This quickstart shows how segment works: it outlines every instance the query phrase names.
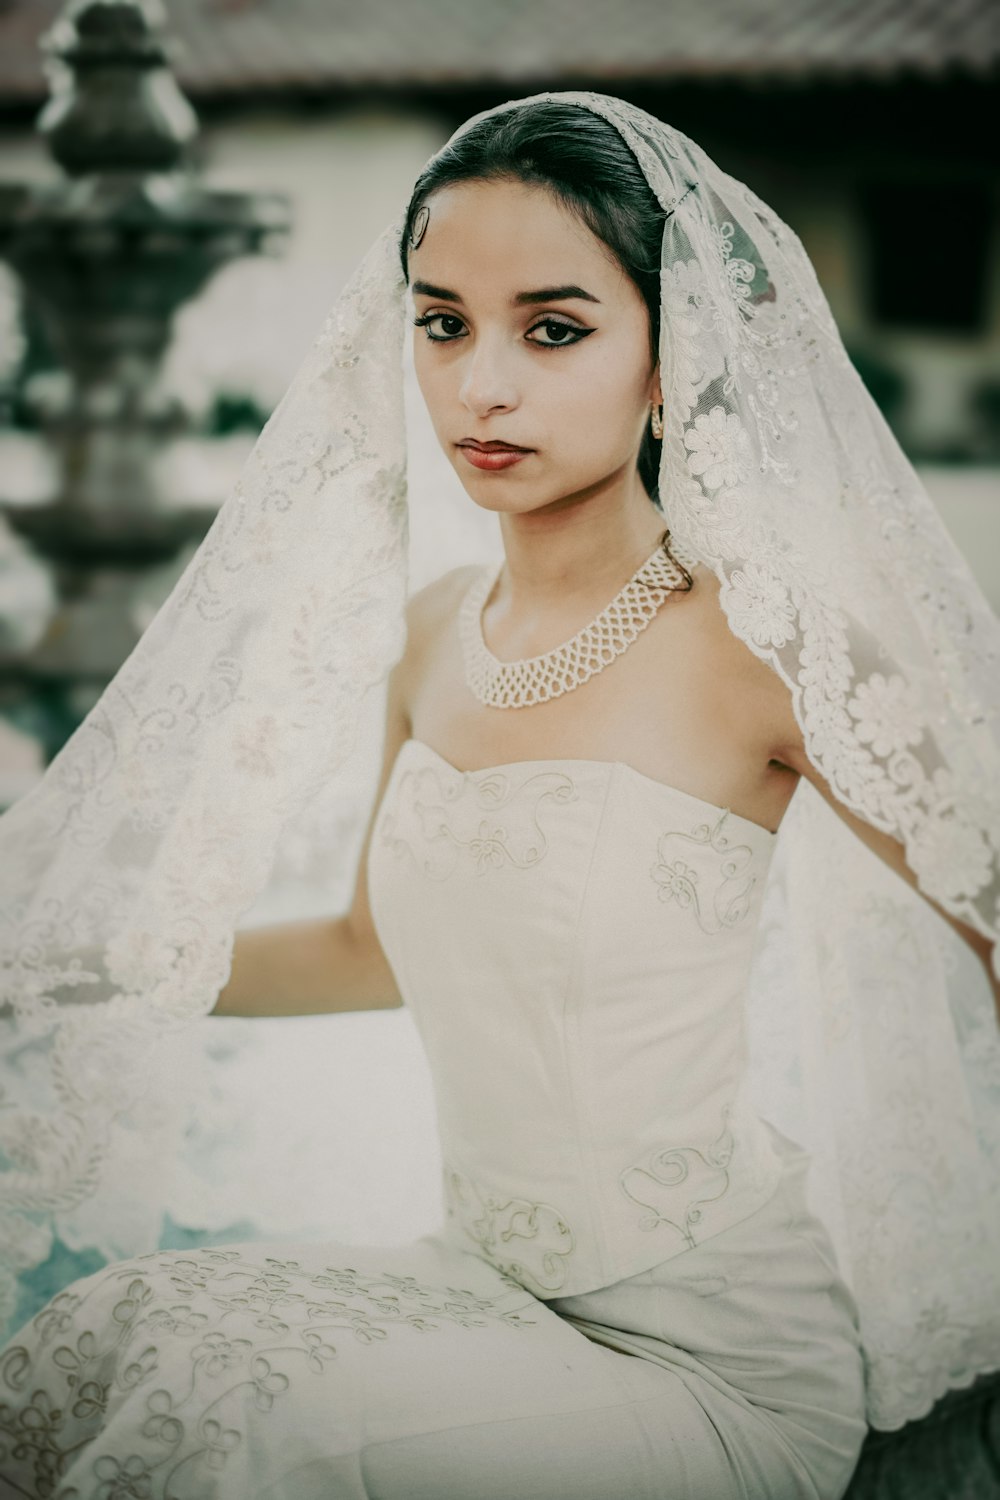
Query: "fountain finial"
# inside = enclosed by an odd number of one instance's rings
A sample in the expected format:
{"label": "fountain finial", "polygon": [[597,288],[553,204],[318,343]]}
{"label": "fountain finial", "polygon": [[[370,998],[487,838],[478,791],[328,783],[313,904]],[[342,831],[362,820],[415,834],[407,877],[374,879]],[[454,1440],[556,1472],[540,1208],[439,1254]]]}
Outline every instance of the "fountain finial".
{"label": "fountain finial", "polygon": [[198,130],[197,118],[169,67],[174,48],[164,36],[165,15],[159,0],[73,0],[41,42],[48,57],[52,96],[38,120],[39,131],[47,137],[53,157],[71,175],[111,171],[144,173],[168,171],[180,165]]}
{"label": "fountain finial", "polygon": [[24,403],[57,463],[57,481],[46,501],[26,504],[0,494],[0,514],[51,568],[60,596],[47,633],[25,656],[9,657],[0,645],[0,703],[42,691],[65,706],[57,716],[59,737],[85,711],[134,645],[141,627],[136,604],[151,570],[168,565],[211,524],[212,509],[174,491],[169,458],[176,442],[191,436],[192,420],[182,400],[162,379],[175,313],[236,257],[278,249],[288,225],[288,205],[281,194],[222,191],[203,185],[187,156],[199,124],[171,72],[159,0],[71,0],[46,38],[54,91],[37,124],[64,174],[49,182],[0,182],[0,255],[19,275],[27,302],[63,377],[49,387],[47,399]]}

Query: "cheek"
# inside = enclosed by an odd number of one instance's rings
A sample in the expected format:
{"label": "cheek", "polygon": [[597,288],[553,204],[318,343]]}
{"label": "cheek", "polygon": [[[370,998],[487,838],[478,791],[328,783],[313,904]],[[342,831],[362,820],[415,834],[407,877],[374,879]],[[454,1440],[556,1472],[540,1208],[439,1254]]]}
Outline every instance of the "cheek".
{"label": "cheek", "polygon": [[[648,405],[649,370],[636,361],[636,339],[585,340],[571,353],[525,351],[509,375],[521,411],[528,425],[551,455],[557,454],[576,467],[608,455],[623,457],[636,445]],[[412,347],[416,380],[437,435],[453,426],[464,370],[462,359],[443,357],[419,332]]]}
{"label": "cheek", "polygon": [[447,372],[443,361],[428,357],[427,340],[423,334],[418,334],[413,346],[413,361],[417,384],[435,430],[444,419],[448,406],[453,405],[455,398],[455,378]]}
{"label": "cheek", "polygon": [[627,453],[638,440],[648,407],[649,373],[645,367],[637,364],[634,345],[616,346],[606,345],[588,352],[589,358],[578,361],[572,381],[566,381],[562,392],[563,404],[569,420],[563,424],[567,436],[584,451],[590,453],[604,452]]}

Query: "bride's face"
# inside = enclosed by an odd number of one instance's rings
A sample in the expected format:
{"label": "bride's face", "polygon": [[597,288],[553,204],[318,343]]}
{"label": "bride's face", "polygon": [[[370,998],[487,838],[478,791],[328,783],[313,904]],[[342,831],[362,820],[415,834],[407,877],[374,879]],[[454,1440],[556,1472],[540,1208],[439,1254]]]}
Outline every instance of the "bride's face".
{"label": "bride's face", "polygon": [[[415,372],[438,438],[471,498],[484,508],[514,515],[577,501],[622,485],[637,485],[635,462],[652,401],[660,402],[658,373],[651,356],[647,309],[637,288],[604,245],[573,212],[545,188],[508,181],[471,181],[436,190],[428,199],[429,219],[420,244],[408,254],[410,284],[419,325],[414,330]],[[468,444],[513,444],[526,452],[484,455]]]}

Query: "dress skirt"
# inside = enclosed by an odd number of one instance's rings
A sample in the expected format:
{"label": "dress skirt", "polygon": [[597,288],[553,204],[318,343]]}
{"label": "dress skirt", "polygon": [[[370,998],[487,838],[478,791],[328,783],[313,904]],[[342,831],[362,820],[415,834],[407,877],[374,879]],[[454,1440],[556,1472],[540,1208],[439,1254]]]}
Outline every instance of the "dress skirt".
{"label": "dress skirt", "polygon": [[784,1171],[774,1196],[748,1219],[652,1269],[593,1292],[543,1301],[442,1231],[401,1246],[265,1243],[139,1256],[72,1284],[27,1324],[0,1355],[0,1496],[69,1500],[559,1500],[837,1500],[846,1489],[865,1435],[863,1366],[855,1301],[839,1275],[828,1233],[805,1207],[806,1154],[783,1138]]}

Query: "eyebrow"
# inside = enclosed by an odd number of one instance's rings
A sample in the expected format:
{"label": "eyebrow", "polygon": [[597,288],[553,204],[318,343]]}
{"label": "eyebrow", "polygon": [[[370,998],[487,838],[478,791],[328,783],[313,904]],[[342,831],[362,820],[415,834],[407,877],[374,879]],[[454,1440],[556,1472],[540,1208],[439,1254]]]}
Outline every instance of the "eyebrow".
{"label": "eyebrow", "polygon": [[[599,300],[583,288],[573,285],[562,285],[520,292],[511,300],[515,306],[532,305],[561,300],[580,299],[599,304]],[[416,279],[412,284],[412,292],[436,299],[450,301],[464,306],[462,299],[456,292]]]}

